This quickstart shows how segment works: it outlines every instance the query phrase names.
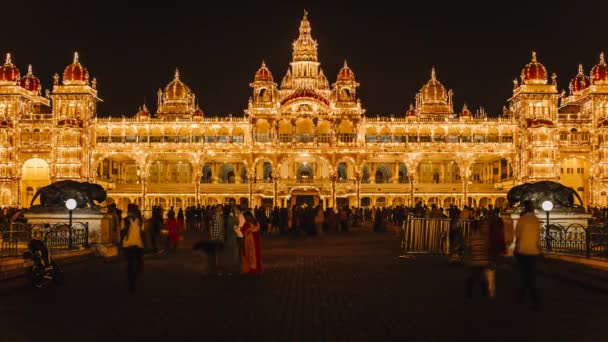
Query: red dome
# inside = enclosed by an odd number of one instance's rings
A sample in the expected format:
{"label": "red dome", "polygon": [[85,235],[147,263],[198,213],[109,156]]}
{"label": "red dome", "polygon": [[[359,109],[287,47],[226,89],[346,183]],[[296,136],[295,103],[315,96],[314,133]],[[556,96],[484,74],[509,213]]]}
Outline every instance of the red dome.
{"label": "red dome", "polygon": [[469,111],[468,109],[466,105],[466,103],[463,107],[463,108],[460,114],[460,117],[471,117],[472,113],[471,115],[470,109]]}
{"label": "red dome", "polygon": [[262,65],[258,70],[255,75],[254,81],[272,82],[273,81],[273,77],[269,69],[266,67],[265,62],[262,62]]}
{"label": "red dome", "polygon": [[137,114],[138,116],[143,117],[149,117],[150,115],[150,114],[145,104],[144,104],[139,110]]}
{"label": "red dome", "polygon": [[35,76],[33,74],[31,65],[29,65],[28,68],[28,73],[22,78],[20,82],[20,86],[28,91],[38,93],[40,89],[40,80]]}
{"label": "red dome", "polygon": [[524,84],[547,84],[547,73],[546,68],[542,64],[537,62],[536,54],[533,50],[532,55],[532,59],[530,63],[529,63],[523,68],[521,77]]}
{"label": "red dome", "polygon": [[203,115],[202,109],[201,111],[200,108],[197,107],[193,113],[192,114],[193,117],[202,117]]}
{"label": "red dome", "polygon": [[569,86],[571,94],[575,92],[578,92],[589,87],[591,83],[589,77],[586,76],[583,71],[583,67],[580,63],[579,65],[579,69],[578,73],[570,82],[570,86]]}
{"label": "red dome", "polygon": [[410,103],[410,107],[406,114],[406,117],[413,117],[417,116],[416,110],[415,109],[413,105],[411,104]]}
{"label": "red dome", "polygon": [[338,76],[337,75],[338,80],[350,80],[354,79],[354,75],[353,71],[349,68],[346,61],[345,60],[343,68],[339,71]]}
{"label": "red dome", "polygon": [[591,69],[591,79],[593,84],[608,84],[608,68],[605,62],[604,58],[604,54],[603,51],[600,55],[600,62]]}
{"label": "red dome", "polygon": [[5,64],[1,66],[0,67],[0,81],[9,82],[16,82],[19,78],[20,73],[16,66],[13,65],[11,61],[11,57],[10,53],[7,53],[6,58]]}
{"label": "red dome", "polygon": [[63,74],[63,82],[73,82],[75,81],[80,82],[88,80],[88,72],[86,68],[79,63],[79,57],[77,52],[74,53],[74,62],[66,67]]}

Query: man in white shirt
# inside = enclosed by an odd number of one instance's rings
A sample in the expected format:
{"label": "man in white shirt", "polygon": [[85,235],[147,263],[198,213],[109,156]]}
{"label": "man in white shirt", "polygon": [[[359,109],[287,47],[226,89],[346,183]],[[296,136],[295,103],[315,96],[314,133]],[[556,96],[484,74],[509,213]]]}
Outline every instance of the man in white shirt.
{"label": "man in white shirt", "polygon": [[515,238],[516,236],[514,255],[515,256],[520,270],[522,283],[520,289],[519,295],[520,301],[524,300],[527,290],[529,291],[532,300],[535,306],[539,306],[540,302],[536,285],[536,263],[542,253],[540,246],[540,231],[541,221],[534,215],[535,207],[532,201],[527,200],[523,202],[524,208],[517,223],[515,231]]}

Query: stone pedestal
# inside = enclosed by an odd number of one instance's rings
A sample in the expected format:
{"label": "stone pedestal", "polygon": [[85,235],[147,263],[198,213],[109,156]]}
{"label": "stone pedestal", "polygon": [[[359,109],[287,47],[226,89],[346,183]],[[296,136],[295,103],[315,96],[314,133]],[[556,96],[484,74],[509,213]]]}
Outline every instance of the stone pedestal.
{"label": "stone pedestal", "polygon": [[[79,222],[88,223],[89,231],[89,243],[101,243],[103,244],[111,242],[110,227],[110,222],[111,214],[103,213],[96,209],[88,209],[90,208],[81,209],[77,208],[72,211],[72,223]],[[37,223],[47,223],[53,225],[59,223],[63,223],[68,224],[69,220],[69,211],[65,208],[32,208],[29,212],[25,214],[28,223],[34,224]]]}

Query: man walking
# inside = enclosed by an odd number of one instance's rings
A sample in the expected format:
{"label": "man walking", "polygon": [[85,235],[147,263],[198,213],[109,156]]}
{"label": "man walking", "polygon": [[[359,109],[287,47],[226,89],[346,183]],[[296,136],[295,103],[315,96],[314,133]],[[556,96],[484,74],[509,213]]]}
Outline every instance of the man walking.
{"label": "man walking", "polygon": [[539,307],[540,301],[536,285],[536,263],[541,255],[540,240],[540,221],[534,214],[535,207],[532,201],[528,200],[523,202],[524,208],[516,225],[515,236],[516,237],[514,254],[521,274],[521,285],[519,295],[519,300],[522,301],[525,299],[526,291],[530,291],[530,295],[535,307]]}

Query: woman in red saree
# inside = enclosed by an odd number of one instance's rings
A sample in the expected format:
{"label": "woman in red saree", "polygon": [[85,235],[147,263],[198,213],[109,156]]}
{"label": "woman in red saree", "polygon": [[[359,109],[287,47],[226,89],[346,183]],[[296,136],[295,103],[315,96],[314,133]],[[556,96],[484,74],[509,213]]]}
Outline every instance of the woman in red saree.
{"label": "woman in red saree", "polygon": [[242,273],[247,274],[252,274],[254,275],[262,273],[261,246],[260,227],[255,220],[252,213],[248,211],[244,215],[245,223],[241,229],[243,236],[243,247],[241,253],[241,263]]}

